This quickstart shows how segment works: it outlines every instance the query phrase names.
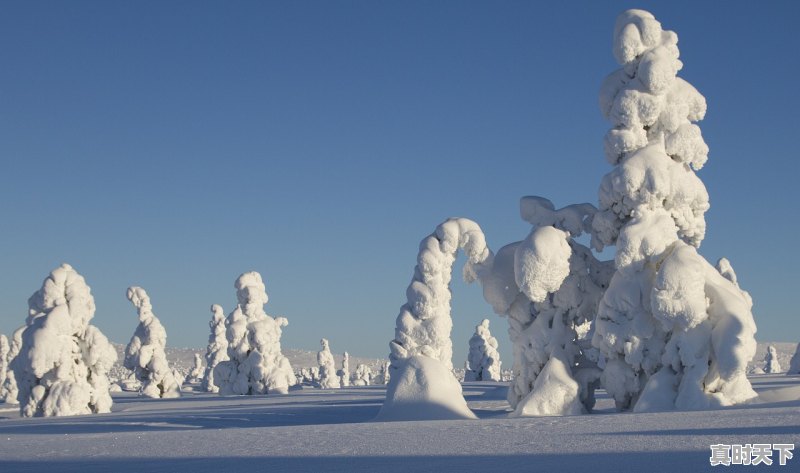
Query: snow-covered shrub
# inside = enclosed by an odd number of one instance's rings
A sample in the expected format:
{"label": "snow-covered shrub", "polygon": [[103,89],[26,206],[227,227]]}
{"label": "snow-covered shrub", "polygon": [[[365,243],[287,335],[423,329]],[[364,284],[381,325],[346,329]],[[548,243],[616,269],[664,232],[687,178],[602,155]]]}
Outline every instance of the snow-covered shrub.
{"label": "snow-covered shrub", "polygon": [[341,370],[338,371],[337,374],[340,380],[341,387],[346,387],[350,386],[350,378],[351,376],[349,366],[349,353],[344,351]]}
{"label": "snow-covered shrub", "polygon": [[141,384],[141,394],[153,398],[174,398],[180,396],[180,385],[169,365],[165,352],[167,335],[165,329],[153,312],[149,296],[143,288],[134,286],[127,289],[127,297],[137,310],[140,322],[125,350],[124,366],[134,372],[136,378]]}
{"label": "snow-covered shrub", "polygon": [[191,383],[195,383],[201,381],[204,371],[203,361],[203,357],[198,353],[194,353],[194,364],[187,377],[186,376],[186,381]]}
{"label": "snow-covered shrub", "polygon": [[780,373],[782,370],[778,358],[777,350],[773,345],[769,345],[767,351],[764,361],[764,372],[769,374]]}
{"label": "snow-covered shrub", "polygon": [[329,343],[327,339],[324,338],[320,341],[322,348],[317,355],[317,361],[319,365],[319,382],[322,389],[340,388],[340,380],[336,373],[335,363],[333,355],[330,350]]}
{"label": "snow-covered shrub", "polygon": [[597,353],[590,347],[584,327],[590,324],[596,313],[599,301],[612,270],[611,263],[598,261],[588,248],[574,240],[587,230],[595,208],[589,204],[571,205],[556,211],[551,201],[540,197],[528,196],[520,200],[520,216],[534,227],[525,240],[507,245],[497,252],[490,271],[484,272],[481,281],[485,298],[497,313],[508,318],[510,336],[514,352],[513,378],[508,394],[508,400],[517,415],[565,415],[582,413],[591,410],[600,372],[596,365]]}
{"label": "snow-covered shrub", "polygon": [[500,381],[501,364],[497,339],[491,335],[489,328],[490,322],[488,319],[483,319],[481,323],[476,326],[475,332],[469,342],[469,350],[465,375],[465,381]]}
{"label": "snow-covered shrub", "polygon": [[109,412],[112,404],[107,373],[116,360],[116,352],[105,336],[95,327],[89,324],[95,313],[95,304],[89,288],[83,277],[66,263],[52,271],[44,281],[40,290],[33,294],[28,300],[29,312],[25,327],[21,333],[21,344],[12,366],[19,391],[17,396],[22,416],[62,416]]}
{"label": "snow-covered shrub", "polygon": [[356,369],[355,376],[353,383],[354,386],[367,386],[371,384],[373,375],[372,371],[368,365],[362,364],[358,364]]}
{"label": "snow-covered shrub", "polygon": [[[449,285],[453,266],[458,250],[462,249],[468,260],[464,267],[464,279],[469,282],[476,280],[483,269],[491,264],[492,255],[486,244],[483,232],[475,222],[462,218],[451,218],[439,225],[433,233],[421,242],[413,278],[406,292],[407,303],[402,306],[396,321],[395,338],[390,344],[391,373],[386,400],[379,416],[386,419],[421,418],[417,416],[474,418],[463,397],[460,385],[452,373],[452,341],[450,337],[452,326]],[[420,384],[413,387],[415,381]]]}
{"label": "snow-covered shrub", "polygon": [[723,259],[716,269],[696,252],[705,234],[704,212],[709,208],[708,195],[702,182],[695,174],[706,162],[708,149],[695,122],[702,119],[706,111],[706,101],[694,87],[676,75],[682,67],[675,32],[663,30],[651,13],[630,9],[619,16],[614,33],[614,55],[623,67],[606,78],[600,92],[600,109],[613,126],[606,136],[606,157],[615,168],[603,178],[599,193],[600,207],[592,221],[594,248],[616,245],[615,272],[601,302],[596,320],[593,342],[606,359],[601,381],[620,409],[635,407],[636,411],[691,409],[740,403],[756,396],[746,377],[746,367],[756,348],[750,296],[739,288],[729,263]]}
{"label": "snow-covered shrub", "polygon": [[22,345],[22,334],[26,326],[21,326],[12,335],[9,345],[9,350],[6,356],[8,363],[5,375],[5,379],[2,385],[0,385],[0,399],[9,404],[17,405],[19,403],[17,399],[18,395],[18,389],[15,375],[12,366],[13,361],[19,353]]}
{"label": "snow-covered shrub", "polygon": [[265,313],[263,307],[269,300],[260,274],[256,272],[247,272],[239,276],[235,283],[239,305],[226,319],[229,360],[220,362],[214,370],[214,381],[219,388],[219,392],[225,395],[284,394],[297,382],[288,359],[281,352],[280,340],[282,335],[282,327],[288,326],[288,320],[283,317],[274,318]]}
{"label": "snow-covered shrub", "polygon": [[211,306],[212,317],[209,326],[211,331],[205,357],[206,359],[206,368],[203,377],[201,386],[204,391],[209,392],[218,392],[219,388],[216,384],[214,378],[214,368],[220,363],[229,359],[227,354],[228,342],[226,336],[226,318],[220,305],[215,304]]}

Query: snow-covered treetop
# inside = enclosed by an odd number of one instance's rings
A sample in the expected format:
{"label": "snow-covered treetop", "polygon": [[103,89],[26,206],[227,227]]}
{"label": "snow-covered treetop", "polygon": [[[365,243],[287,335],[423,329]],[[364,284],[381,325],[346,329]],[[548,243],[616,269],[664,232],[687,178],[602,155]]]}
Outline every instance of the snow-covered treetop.
{"label": "snow-covered treetop", "polygon": [[520,199],[520,215],[522,219],[535,227],[551,226],[569,233],[573,237],[578,237],[584,232],[591,232],[591,218],[597,210],[592,204],[587,203],[570,205],[556,211],[554,205],[549,199],[537,196],[525,196]]}
{"label": "snow-covered treetop", "polygon": [[[614,55],[623,67],[606,78],[600,90],[600,109],[613,126],[604,139],[607,160],[618,167],[604,177],[599,193],[600,211],[593,218],[593,245],[597,249],[616,244],[621,227],[636,218],[651,218],[648,228],[657,225],[663,232],[674,233],[692,246],[699,246],[705,234],[704,213],[709,207],[707,190],[694,171],[701,169],[707,159],[708,147],[704,141],[699,127],[693,123],[702,119],[706,111],[706,100],[696,89],[676,75],[683,65],[679,59],[678,38],[674,32],[663,30],[660,23],[650,13],[640,10],[628,10],[619,16],[614,33]],[[651,243],[642,232],[633,236],[637,244],[647,245]],[[656,214],[644,216],[645,211]]]}
{"label": "snow-covered treetop", "polygon": [[95,312],[95,304],[89,288],[83,277],[68,264],[63,264],[52,271],[43,283],[42,287],[28,299],[29,309],[28,326],[37,317],[45,314],[58,305],[68,305],[72,331],[72,335],[82,336]]}
{"label": "snow-covered treetop", "polygon": [[261,276],[258,272],[252,271],[241,274],[234,284],[237,291],[237,298],[245,313],[249,318],[254,315],[264,313],[263,307],[268,301],[268,296],[263,282]]}
{"label": "snow-covered treetop", "polygon": [[136,286],[128,287],[127,293],[127,297],[137,310],[139,315],[140,321],[144,322],[146,320],[153,317],[152,306],[149,296],[143,288]]}

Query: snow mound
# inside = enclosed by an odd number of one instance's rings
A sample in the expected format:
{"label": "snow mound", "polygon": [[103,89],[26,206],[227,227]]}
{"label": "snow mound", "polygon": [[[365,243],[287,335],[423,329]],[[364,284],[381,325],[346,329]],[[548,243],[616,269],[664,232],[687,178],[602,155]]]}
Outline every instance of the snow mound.
{"label": "snow mound", "polygon": [[416,355],[397,363],[387,388],[386,399],[375,421],[447,420],[477,418],[468,407],[463,395],[461,386],[448,367],[438,360],[422,355]]}

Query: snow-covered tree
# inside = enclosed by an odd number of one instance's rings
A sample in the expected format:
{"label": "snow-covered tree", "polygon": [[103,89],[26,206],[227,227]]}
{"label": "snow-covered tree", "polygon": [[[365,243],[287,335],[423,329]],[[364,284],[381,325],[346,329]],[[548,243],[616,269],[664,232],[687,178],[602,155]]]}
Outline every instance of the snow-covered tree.
{"label": "snow-covered tree", "polygon": [[387,360],[381,365],[381,369],[379,373],[379,382],[384,385],[388,384],[390,380],[390,364]]}
{"label": "snow-covered tree", "polygon": [[62,416],[109,412],[112,404],[107,373],[117,358],[116,352],[105,336],[95,326],[88,324],[95,314],[95,304],[89,288],[83,277],[66,263],[52,271],[44,281],[41,288],[28,299],[29,313],[25,327],[21,333],[21,346],[12,363],[12,367],[19,391],[17,396],[22,416]]}
{"label": "snow-covered tree", "polygon": [[790,365],[786,375],[800,374],[800,344],[798,344],[796,350],[794,354],[790,360]]}
{"label": "snow-covered tree", "polygon": [[3,386],[7,377],[7,372],[9,369],[9,361],[8,354],[10,350],[10,347],[8,339],[5,334],[0,334],[0,401],[4,401],[5,394],[4,396]]}
{"label": "snow-covered tree", "polygon": [[125,350],[124,366],[133,371],[137,379],[141,384],[141,394],[153,398],[174,398],[180,396],[180,385],[169,365],[165,352],[167,335],[163,326],[153,312],[149,296],[143,288],[134,286],[127,289],[127,297],[137,310],[140,323]]}
{"label": "snow-covered tree", "polygon": [[229,359],[227,354],[228,342],[226,336],[226,318],[223,310],[220,305],[215,304],[211,306],[212,317],[209,326],[211,330],[205,358],[206,358],[206,368],[203,377],[201,386],[204,391],[209,392],[218,392],[219,388],[216,384],[214,378],[214,368],[220,363]]}
{"label": "snow-covered tree", "polygon": [[337,373],[340,379],[340,383],[342,387],[346,387],[350,386],[350,378],[351,376],[349,366],[349,353],[344,351],[342,362],[342,368]]}
{"label": "snow-covered tree", "polygon": [[21,326],[12,335],[9,345],[9,350],[6,356],[8,362],[5,374],[5,379],[2,385],[0,385],[0,399],[9,404],[18,405],[18,389],[15,375],[12,366],[13,361],[20,351],[22,344],[22,334],[26,326]]}
{"label": "snow-covered tree", "polygon": [[772,345],[768,345],[767,352],[764,361],[764,372],[769,374],[780,373],[782,370],[778,358],[777,349]]}
{"label": "snow-covered tree", "polygon": [[489,328],[490,322],[488,319],[483,319],[481,323],[476,326],[475,332],[469,341],[469,349],[467,361],[467,366],[465,370],[465,381],[500,381],[501,364],[497,339],[491,335]]}
{"label": "snow-covered tree", "polygon": [[598,261],[588,248],[574,240],[587,229],[595,208],[589,204],[571,205],[556,211],[551,201],[540,197],[528,196],[520,200],[520,216],[534,227],[525,240],[507,245],[495,255],[491,269],[482,273],[481,281],[485,298],[497,313],[507,317],[514,355],[513,380],[508,393],[508,400],[517,415],[569,415],[590,411],[594,404],[594,393],[600,373],[596,365],[597,353],[589,345],[587,334],[581,329],[591,323],[597,311],[598,303],[612,270],[611,263]]}
{"label": "snow-covered tree", "polygon": [[214,381],[219,387],[219,392],[224,395],[285,394],[296,382],[293,370],[287,358],[281,352],[280,340],[282,335],[282,327],[288,326],[288,320],[283,317],[274,318],[265,313],[263,306],[269,301],[260,273],[248,272],[239,276],[234,285],[237,291],[238,306],[226,319],[229,360],[220,362],[214,370]]}
{"label": "snow-covered tree", "polygon": [[201,380],[204,374],[203,357],[198,353],[194,353],[194,364],[187,377],[186,378],[186,382],[197,382]]}
{"label": "snow-covered tree", "polygon": [[362,364],[358,364],[356,369],[355,376],[353,383],[354,386],[367,386],[371,384],[373,375],[372,371],[368,365]]}
{"label": "snow-covered tree", "polygon": [[600,208],[593,218],[593,246],[599,250],[606,246],[616,245],[615,272],[598,310],[593,342],[606,359],[601,381],[620,409],[635,407],[636,411],[691,409],[740,403],[756,396],[746,377],[746,367],[756,351],[750,296],[739,288],[730,265],[725,259],[715,269],[696,252],[705,234],[704,213],[709,207],[707,190],[695,173],[706,163],[708,149],[695,122],[702,119],[707,109],[704,97],[676,73],[682,68],[675,32],[665,31],[651,13],[630,9],[619,16],[614,31],[614,55],[622,67],[604,80],[600,95],[600,109],[613,126],[605,138],[606,157],[615,168],[603,178],[599,193]]}
{"label": "snow-covered tree", "polygon": [[340,388],[340,380],[336,373],[335,362],[333,355],[330,350],[328,339],[323,338],[320,343],[321,343],[322,348],[317,355],[317,360],[319,367],[320,388],[324,389]]}

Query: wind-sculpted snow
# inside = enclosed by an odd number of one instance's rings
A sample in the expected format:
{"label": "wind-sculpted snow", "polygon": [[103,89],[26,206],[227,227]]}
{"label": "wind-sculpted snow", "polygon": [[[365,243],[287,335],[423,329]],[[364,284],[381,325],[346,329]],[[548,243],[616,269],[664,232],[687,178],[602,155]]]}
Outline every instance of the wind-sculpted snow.
{"label": "wind-sculpted snow", "polygon": [[205,357],[206,359],[206,366],[201,385],[202,389],[207,392],[218,392],[219,388],[216,384],[214,378],[214,369],[220,363],[229,359],[227,354],[228,342],[226,336],[226,318],[222,307],[216,303],[211,306],[212,317],[209,323],[211,331]]}
{"label": "wind-sculpted snow", "polygon": [[320,342],[322,349],[318,352],[317,357],[319,368],[319,379],[320,387],[324,389],[331,389],[341,387],[339,376],[337,376],[334,357],[330,350],[329,341],[323,337]]}
{"label": "wind-sculpted snow", "polygon": [[43,283],[41,288],[28,299],[29,312],[24,329],[19,332],[19,352],[15,354],[12,366],[18,390],[17,398],[22,416],[66,416],[109,412],[112,404],[107,374],[116,359],[116,352],[103,334],[95,327],[89,324],[95,313],[94,299],[83,277],[66,263],[52,271]]}
{"label": "wind-sculpted snow", "polygon": [[235,283],[237,292],[238,306],[228,317],[226,323],[229,360],[220,362],[214,369],[214,380],[221,394],[230,395],[285,393],[297,382],[294,372],[287,358],[282,354],[280,342],[283,327],[288,326],[288,320],[283,317],[274,318],[266,314],[263,307],[269,300],[260,274],[256,272],[248,272],[239,276]]}
{"label": "wind-sculpted snow", "polygon": [[707,191],[695,173],[707,160],[708,149],[695,122],[702,119],[706,110],[705,99],[691,85],[676,76],[681,67],[676,33],[664,30],[650,13],[632,9],[619,16],[614,33],[614,55],[623,67],[606,78],[600,92],[600,109],[613,126],[606,137],[606,158],[616,167],[602,179],[599,194],[600,210],[592,217],[592,242],[595,249],[616,245],[615,272],[599,306],[592,341],[606,359],[601,381],[620,409],[634,408],[638,411],[704,408],[743,402],[755,396],[744,374],[756,348],[750,296],[739,288],[732,268],[726,259],[715,269],[696,252],[706,232],[704,213],[709,208]]}
{"label": "wind-sculpted snow", "polygon": [[465,381],[500,381],[501,377],[501,365],[500,356],[498,350],[498,341],[491,333],[489,329],[490,321],[484,318],[481,323],[476,326],[475,332],[469,342],[469,349],[467,361],[467,368],[465,374]]}
{"label": "wind-sculpted snow", "polygon": [[138,311],[139,323],[134,334],[126,348],[124,366],[134,372],[136,378],[141,384],[141,394],[153,398],[172,398],[180,396],[180,384],[175,377],[169,364],[165,352],[167,335],[163,326],[153,312],[150,299],[145,290],[140,287],[134,286],[127,289],[127,297]]}

